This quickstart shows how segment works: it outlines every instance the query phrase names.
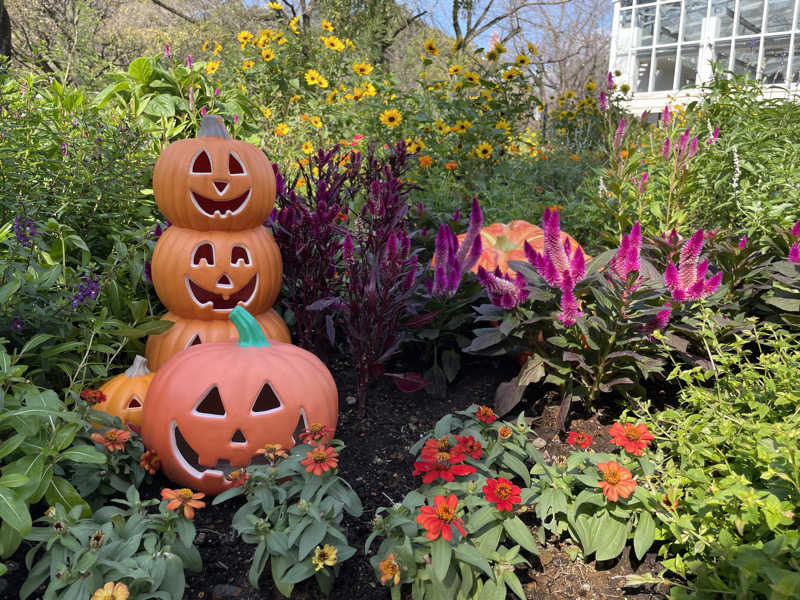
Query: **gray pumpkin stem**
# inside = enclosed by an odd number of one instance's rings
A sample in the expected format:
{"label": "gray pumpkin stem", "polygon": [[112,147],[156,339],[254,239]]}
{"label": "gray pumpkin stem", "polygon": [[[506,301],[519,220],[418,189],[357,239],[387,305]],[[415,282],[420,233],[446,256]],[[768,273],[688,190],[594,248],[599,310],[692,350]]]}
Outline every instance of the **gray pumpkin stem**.
{"label": "gray pumpkin stem", "polygon": [[217,137],[230,139],[231,137],[225,126],[223,119],[218,115],[205,115],[202,119],[200,127],[198,132],[197,137]]}

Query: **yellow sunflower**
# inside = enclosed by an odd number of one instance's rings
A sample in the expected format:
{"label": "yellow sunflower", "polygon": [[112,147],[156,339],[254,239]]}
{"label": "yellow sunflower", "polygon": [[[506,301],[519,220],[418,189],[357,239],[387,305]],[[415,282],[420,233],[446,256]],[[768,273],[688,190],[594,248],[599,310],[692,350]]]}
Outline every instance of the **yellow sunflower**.
{"label": "yellow sunflower", "polygon": [[360,76],[364,76],[369,74],[373,71],[373,66],[365,62],[360,63],[355,63],[352,67],[354,72]]}
{"label": "yellow sunflower", "polygon": [[529,65],[531,61],[529,57],[523,54],[518,54],[515,59],[515,64],[518,66],[524,66]]}
{"label": "yellow sunflower", "polygon": [[432,39],[424,41],[424,48],[426,52],[432,56],[438,56],[439,50],[435,43]]}
{"label": "yellow sunflower", "polygon": [[321,28],[326,31],[330,32],[334,32],[334,28],[331,22],[327,20],[323,19],[321,22]]}
{"label": "yellow sunflower", "polygon": [[452,76],[458,75],[462,70],[462,66],[455,64],[457,65],[452,65],[448,70],[449,74]]}
{"label": "yellow sunflower", "polygon": [[320,84],[320,75],[317,71],[313,69],[309,69],[304,76],[306,83],[311,86]]}
{"label": "yellow sunflower", "polygon": [[279,123],[275,130],[275,135],[279,136],[283,136],[287,134],[288,134],[289,130],[288,124],[284,123]]}
{"label": "yellow sunflower", "polygon": [[538,55],[538,50],[535,45],[529,42],[527,45],[528,46],[528,50],[531,56],[535,56]]}
{"label": "yellow sunflower", "polygon": [[274,10],[279,11],[283,8],[281,4],[280,3],[275,1],[272,1],[268,3],[268,7]]}
{"label": "yellow sunflower", "polygon": [[242,70],[248,70],[254,67],[255,64],[253,60],[248,59],[243,61],[242,66]]}
{"label": "yellow sunflower", "polygon": [[314,152],[314,148],[313,144],[309,141],[305,141],[302,146],[302,150],[304,154],[308,155],[313,153]]}
{"label": "yellow sunflower", "polygon": [[437,130],[439,134],[444,135],[445,135],[450,132],[450,128],[447,124],[440,120],[437,120],[435,124]]}
{"label": "yellow sunflower", "polygon": [[290,30],[294,33],[294,34],[299,35],[298,23],[299,23],[300,17],[295,17],[290,20],[289,25]]}
{"label": "yellow sunflower", "polygon": [[466,71],[463,76],[464,80],[472,84],[477,84],[480,79],[479,75],[473,71]]}
{"label": "yellow sunflower", "polygon": [[205,68],[208,74],[212,74],[216,73],[221,63],[220,61],[215,61],[211,60],[213,61],[208,61]]}
{"label": "yellow sunflower", "polygon": [[261,53],[262,58],[265,62],[269,62],[273,60],[275,57],[275,53],[269,48],[264,48]]}
{"label": "yellow sunflower", "polygon": [[248,30],[241,30],[237,35],[237,40],[241,43],[242,48],[254,38],[253,34]]}
{"label": "yellow sunflower", "polygon": [[393,128],[399,125],[402,121],[402,115],[398,110],[394,109],[389,109],[380,114],[379,120],[388,128]]}
{"label": "yellow sunflower", "polygon": [[266,119],[269,119],[272,113],[271,109],[265,106],[261,106],[260,109],[263,115]]}
{"label": "yellow sunflower", "polygon": [[311,119],[311,124],[316,128],[321,128],[323,124],[321,118],[317,116],[313,116]]}
{"label": "yellow sunflower", "polygon": [[463,134],[473,126],[470,121],[463,120],[459,120],[453,125],[452,130],[459,134]]}
{"label": "yellow sunflower", "polygon": [[475,152],[477,156],[483,159],[487,159],[491,157],[493,151],[493,147],[489,143],[484,141],[475,148]]}

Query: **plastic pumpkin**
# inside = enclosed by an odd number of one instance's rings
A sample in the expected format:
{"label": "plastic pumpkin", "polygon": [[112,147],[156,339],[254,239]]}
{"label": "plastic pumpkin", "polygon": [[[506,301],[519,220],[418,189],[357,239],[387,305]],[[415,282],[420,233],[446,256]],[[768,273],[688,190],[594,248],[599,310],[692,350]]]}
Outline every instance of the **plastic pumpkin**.
{"label": "plastic pumpkin", "polygon": [[173,226],[165,231],[156,245],[152,261],[151,274],[156,293],[171,312],[187,318],[210,319],[227,319],[229,312],[240,303],[253,313],[261,313],[271,308],[279,293],[282,276],[282,262],[280,252],[270,231],[260,225],[254,228],[238,231],[199,231]]}
{"label": "plastic pumpkin", "polygon": [[[499,266],[502,272],[514,272],[508,265],[510,260],[519,260],[526,261],[524,250],[524,242],[527,241],[537,252],[543,252],[544,244],[544,234],[541,228],[523,220],[514,220],[507,224],[501,223],[494,223],[481,229],[482,245],[482,252],[481,257],[472,270],[477,273],[478,267],[483,266],[487,271],[492,272]],[[572,250],[580,247],[577,241],[569,235],[562,231],[561,236],[562,243],[568,239]],[[458,236],[459,241],[463,240],[466,234],[462,234]],[[585,258],[589,258],[584,251]]]}
{"label": "plastic pumpkin", "polygon": [[[175,324],[164,333],[148,337],[146,347],[146,357],[153,370],[158,370],[170,357],[192,346],[204,343],[224,341],[237,338],[236,328],[230,320],[212,320],[186,319],[169,312],[162,319],[171,321]],[[290,343],[291,339],[289,331],[284,321],[274,309],[253,316],[260,325],[263,333],[268,339],[286,343]]]}
{"label": "plastic pumpkin", "polygon": [[332,375],[316,356],[296,346],[266,340],[256,320],[240,305],[229,314],[239,333],[238,340],[197,345],[175,355],[160,368],[150,387],[145,405],[142,432],[144,444],[160,456],[164,474],[177,484],[210,494],[217,494],[231,487],[232,483],[225,475],[250,463],[258,449],[269,443],[292,447],[300,432],[313,422],[335,428],[338,417],[338,394]]}
{"label": "plastic pumpkin", "polygon": [[273,207],[276,191],[274,171],[269,160],[260,149],[246,142],[231,139],[219,115],[208,115],[203,118],[197,137],[175,141],[163,150],[156,163],[153,178],[153,191],[160,210],[174,225],[200,230],[229,230],[253,228],[266,220]]}
{"label": "plastic pumpkin", "polygon": [[148,369],[148,362],[146,358],[138,355],[134,359],[133,364],[122,374],[118,375],[101,386],[99,390],[105,394],[106,400],[91,407],[119,418],[135,432],[140,432],[143,409],[147,391],[153,379],[155,374]]}

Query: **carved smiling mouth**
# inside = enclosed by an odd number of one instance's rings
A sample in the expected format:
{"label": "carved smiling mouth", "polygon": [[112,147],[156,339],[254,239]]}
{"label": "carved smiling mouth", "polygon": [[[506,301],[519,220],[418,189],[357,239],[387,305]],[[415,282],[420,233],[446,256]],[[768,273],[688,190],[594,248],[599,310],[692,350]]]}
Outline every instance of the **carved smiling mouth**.
{"label": "carved smiling mouth", "polygon": [[251,189],[248,189],[245,193],[231,200],[220,201],[210,199],[190,190],[190,196],[195,206],[202,212],[208,216],[213,218],[218,212],[220,217],[224,219],[230,214],[235,214],[241,211],[245,206],[251,194]]}
{"label": "carved smiling mouth", "polygon": [[[233,466],[229,459],[218,459],[214,465],[201,465],[199,461],[199,455],[190,445],[180,431],[177,424],[173,419],[171,427],[171,440],[175,453],[184,468],[192,477],[200,479],[206,474],[226,477],[233,471],[248,465]],[[262,465],[268,464],[264,455],[257,454],[250,459],[249,465]]]}
{"label": "carved smiling mouth", "polygon": [[241,303],[246,305],[250,301],[254,294],[257,286],[258,278],[257,274],[250,279],[250,281],[237,291],[231,294],[218,294],[205,289],[194,282],[186,275],[185,279],[187,287],[191,295],[196,302],[201,305],[211,303],[214,310],[231,310]]}

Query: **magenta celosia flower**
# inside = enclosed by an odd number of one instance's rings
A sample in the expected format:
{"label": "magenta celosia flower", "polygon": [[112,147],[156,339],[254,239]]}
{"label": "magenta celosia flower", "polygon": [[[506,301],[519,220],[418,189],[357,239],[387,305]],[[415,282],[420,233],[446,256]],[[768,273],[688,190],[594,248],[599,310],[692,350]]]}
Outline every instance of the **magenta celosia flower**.
{"label": "magenta celosia flower", "polygon": [[664,110],[662,114],[661,123],[664,127],[665,126],[669,125],[671,118],[669,107],[668,105],[665,105]]}
{"label": "magenta celosia flower", "polygon": [[645,110],[641,113],[640,118],[640,123],[643,124],[644,124],[649,114],[649,110]]}
{"label": "magenta celosia flower", "polygon": [[662,157],[664,160],[668,160],[670,155],[670,151],[671,143],[669,138],[666,138],[662,147]]}
{"label": "magenta celosia flower", "polygon": [[625,129],[626,125],[624,117],[620,121],[614,137],[614,151],[617,152],[622,144],[622,140],[624,136]]}
{"label": "magenta celosia flower", "polygon": [[608,73],[607,84],[607,89],[615,89],[616,85],[613,79],[612,74],[611,72]]}
{"label": "magenta celosia flower", "polygon": [[748,236],[744,235],[739,239],[738,246],[740,250],[744,250],[747,244],[747,237]]}
{"label": "magenta celosia flower", "polygon": [[657,313],[656,316],[641,327],[640,331],[648,335],[652,335],[653,332],[657,330],[663,330],[669,322],[672,310],[671,309],[671,304],[667,303],[663,305],[662,310]]}
{"label": "magenta celosia flower", "polygon": [[697,152],[698,148],[698,139],[695,135],[691,140],[691,141],[688,154],[688,158],[690,158],[694,157]]}
{"label": "magenta celosia flower", "polygon": [[670,262],[664,274],[665,285],[670,289],[673,298],[677,303],[686,300],[696,300],[711,294],[718,288],[723,274],[719,272],[707,280],[705,279],[708,269],[708,258],[698,264],[699,257],[704,241],[704,231],[700,228],[681,248],[678,268],[674,263]]}
{"label": "magenta celosia flower", "polygon": [[434,258],[434,279],[426,281],[426,286],[430,294],[437,297],[452,297],[456,292],[460,284],[462,274],[472,269],[479,259],[482,251],[482,242],[480,234],[480,229],[483,221],[482,212],[477,200],[474,196],[470,218],[470,224],[465,236],[460,245],[457,238],[448,225],[442,224],[439,229],[436,240]]}
{"label": "magenta celosia flower", "polygon": [[713,131],[712,136],[706,140],[706,144],[709,145],[714,145],[716,142],[719,136],[720,127],[718,125]]}
{"label": "magenta celosia flower", "polygon": [[562,295],[561,304],[562,313],[558,313],[558,317],[565,326],[569,327],[575,324],[577,317],[582,315],[579,309],[574,293],[574,283],[569,272],[565,272],[561,286]]}
{"label": "magenta celosia flower", "polygon": [[800,246],[798,242],[794,242],[790,249],[788,256],[788,261],[794,263],[800,263]]}
{"label": "magenta celosia flower", "polygon": [[800,237],[800,220],[798,220],[794,225],[791,230],[791,234],[795,237]]}
{"label": "magenta celosia flower", "polygon": [[484,267],[480,266],[477,273],[479,281],[486,290],[493,304],[507,310],[515,307],[524,302],[528,299],[529,293],[525,288],[526,283],[524,278],[519,272],[513,278],[509,275],[502,272],[498,266],[493,273],[489,273]]}
{"label": "magenta celosia flower", "polygon": [[642,240],[642,236],[640,223],[637,221],[629,234],[623,234],[617,254],[612,259],[609,264],[610,267],[624,282],[630,273],[636,271],[640,271],[640,252]]}
{"label": "magenta celosia flower", "polygon": [[605,93],[601,90],[599,94],[598,101],[597,100],[598,109],[603,113],[607,112],[608,106],[608,102]]}
{"label": "magenta celosia flower", "polygon": [[647,185],[649,177],[649,173],[645,172],[641,176],[639,182],[639,187],[638,192],[640,196],[643,195],[646,190]]}

